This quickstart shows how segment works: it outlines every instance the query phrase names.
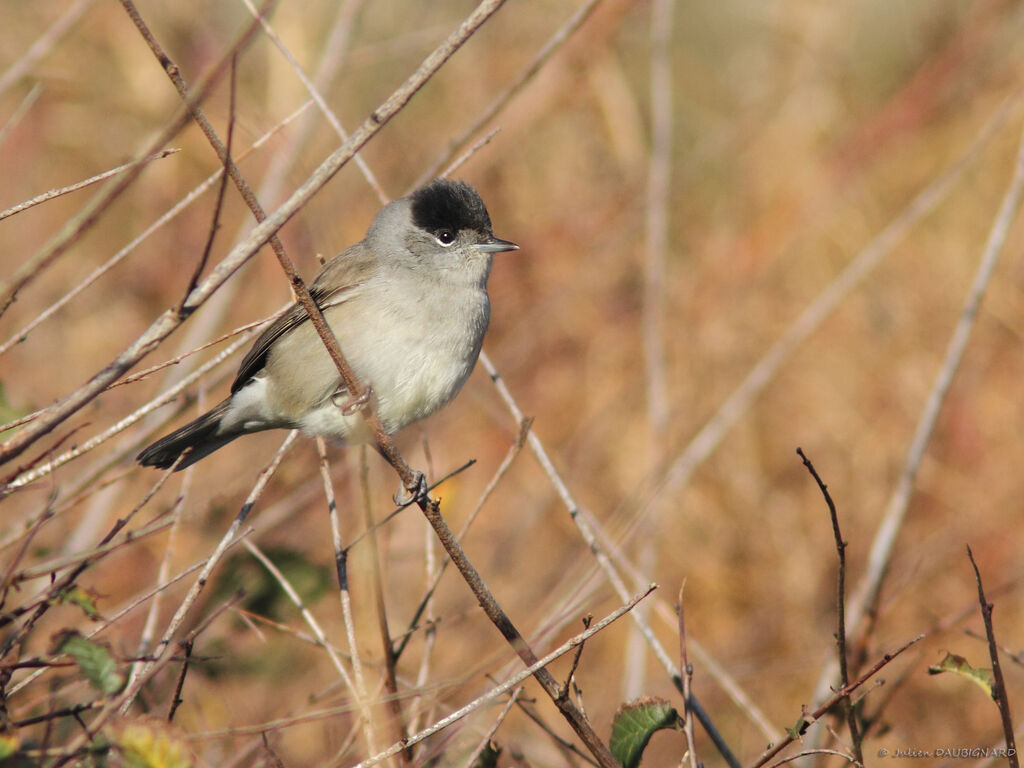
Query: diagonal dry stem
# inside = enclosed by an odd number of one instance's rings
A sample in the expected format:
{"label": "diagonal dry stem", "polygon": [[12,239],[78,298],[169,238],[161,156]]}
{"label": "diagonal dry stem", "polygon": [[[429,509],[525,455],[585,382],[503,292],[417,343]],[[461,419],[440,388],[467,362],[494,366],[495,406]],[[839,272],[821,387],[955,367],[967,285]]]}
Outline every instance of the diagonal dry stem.
{"label": "diagonal dry stem", "polygon": [[[129,170],[133,163],[127,163],[67,186],[53,189],[0,212],[0,220],[10,217],[43,203],[56,198],[85,188],[99,182],[115,176],[123,171]],[[178,152],[180,149],[170,148],[158,152],[137,162],[144,164],[165,158]]]}
{"label": "diagonal dry stem", "polygon": [[353,692],[364,723],[364,735],[370,753],[376,752],[376,727],[370,707],[370,700],[363,672],[363,666],[357,640],[347,572],[347,550],[343,544],[336,500],[327,457],[325,440],[319,436],[316,440],[319,457],[319,467],[329,514],[342,613],[353,671]]}

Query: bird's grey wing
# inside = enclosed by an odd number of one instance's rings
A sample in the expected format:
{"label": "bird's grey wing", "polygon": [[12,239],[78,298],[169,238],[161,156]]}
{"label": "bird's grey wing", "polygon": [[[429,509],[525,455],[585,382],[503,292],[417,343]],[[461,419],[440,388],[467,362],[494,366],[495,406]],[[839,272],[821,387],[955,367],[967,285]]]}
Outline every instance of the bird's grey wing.
{"label": "bird's grey wing", "polygon": [[[372,273],[374,266],[360,242],[328,261],[310,287],[311,296],[322,311],[345,301],[356,293],[362,284]],[[263,331],[242,361],[231,388],[232,395],[243,387],[264,368],[269,351],[275,342],[294,328],[310,320],[304,306],[296,302],[288,311]]]}

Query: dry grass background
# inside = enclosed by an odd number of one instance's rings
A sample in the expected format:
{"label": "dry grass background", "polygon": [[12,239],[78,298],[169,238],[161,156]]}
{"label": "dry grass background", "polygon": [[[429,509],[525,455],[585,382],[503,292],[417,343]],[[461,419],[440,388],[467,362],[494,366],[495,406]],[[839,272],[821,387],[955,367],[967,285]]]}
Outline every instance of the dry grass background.
{"label": "dry grass background", "polygon": [[[650,625],[675,659],[676,627],[664,618],[684,580],[687,630],[763,711],[777,733],[795,722],[834,654],[836,556],[825,504],[793,451],[802,445],[830,487],[848,543],[848,582],[857,585],[1013,169],[1024,112],[1018,101],[1024,64],[1022,9],[1007,0],[824,3],[694,2],[677,5],[671,31],[672,125],[667,253],[660,297],[667,418],[653,428],[644,358],[646,184],[651,160],[650,4],[606,0],[488,127],[501,130],[455,174],[479,187],[499,234],[523,247],[497,260],[491,282],[493,318],[485,346],[578,502],[640,576],[630,589],[658,581]],[[922,632],[927,639],[891,665],[864,705],[885,707],[864,748],[870,764],[880,749],[987,746],[1003,738],[996,706],[963,680],[926,674],[947,649],[988,667],[976,592],[964,545],[972,546],[994,604],[1010,699],[1020,717],[1024,676],[1012,657],[1024,643],[1020,579],[1024,433],[1024,228],[1014,223],[918,475],[867,646],[869,661]],[[0,209],[115,166],[145,144],[180,105],[172,86],[117,3],[4,3],[0,28]],[[199,635],[175,722],[203,765],[351,765],[368,754],[352,701],[323,651],[295,635],[309,628],[249,553],[238,545],[217,570],[182,632],[199,625],[239,586],[251,611],[283,623],[276,627],[227,610]],[[92,286],[0,356],[5,421],[61,398],[101,369],[180,297],[208,236],[215,195],[209,191]],[[578,630],[581,615],[602,616],[620,604],[534,456],[520,453],[464,542],[467,552],[519,628],[544,652]],[[237,357],[149,419],[2,500],[3,572],[92,548],[160,477],[131,463],[139,446],[223,396]],[[399,196],[519,73],[578,5],[558,0],[508,3],[361,153],[389,196]],[[353,19],[344,59],[323,94],[347,127],[355,127],[469,13],[470,3],[281,1],[270,23],[308,73],[317,72],[340,11]],[[284,435],[269,433],[244,439],[170,480],[131,525],[138,528],[181,496],[174,530],[123,547],[81,576],[107,617],[157,585],[162,562],[174,574],[210,554]],[[938,207],[917,224],[791,355],[686,482],[666,489],[656,482],[761,358],[855,256],[970,147],[1005,104],[1002,120]],[[427,723],[470,700],[519,664],[454,571],[445,574],[431,609],[436,635],[418,630],[397,667],[403,711],[421,708]],[[0,320],[3,344],[218,168],[216,156],[193,125],[169,143],[182,151],[152,163],[67,255],[37,276]],[[315,446],[302,438],[285,458],[250,517],[252,541],[282,559],[333,644],[347,651]],[[479,368],[455,404],[399,440],[409,462],[438,476],[473,458],[477,464],[439,488],[445,517],[458,529],[516,437],[517,425]],[[632,638],[628,618],[587,642],[577,674],[587,712],[604,736],[618,703],[640,691],[679,701],[665,672]],[[302,274],[311,279],[318,260],[361,238],[380,201],[351,163],[280,232]],[[272,312],[289,299],[288,284],[267,248],[139,367],[159,362]],[[141,2],[139,9],[190,83],[197,82],[251,17],[242,2]],[[293,70],[262,33],[239,59],[233,154],[238,155],[308,99]],[[392,635],[404,632],[425,589],[425,559],[440,556],[414,508],[380,529],[385,598]],[[279,184],[260,199],[272,211],[340,141],[314,108],[307,135],[293,122],[239,164],[255,187],[279,172]],[[32,457],[83,442],[143,405],[215,348],[137,383],[108,391],[0,471],[5,478]],[[45,244],[94,192],[66,195],[0,222],[0,274],[4,279]],[[704,661],[695,659],[694,690],[744,765],[770,740],[724,692]],[[349,570],[358,638],[370,690],[379,694],[381,661],[368,539],[352,548]],[[515,709],[497,732],[502,765],[580,765]],[[6,701],[13,721],[92,697],[67,669],[57,667]],[[358,450],[330,451],[346,543],[364,530]],[[419,757],[459,766],[498,715],[492,706],[431,740]],[[76,608],[54,607],[18,651],[23,659],[47,654],[50,635],[64,627],[94,628]],[[100,634],[121,659],[138,653],[148,602]],[[218,261],[253,220],[229,187],[211,263]],[[144,689],[132,712],[165,716],[180,666],[173,662]],[[21,730],[24,744],[66,745],[81,729],[72,718]],[[371,504],[377,520],[389,512],[395,474],[370,456]],[[658,735],[646,764],[676,764],[686,745],[680,735]],[[82,15],[35,60],[29,50],[72,5]],[[228,88],[221,84],[203,106],[223,136],[228,122]],[[157,615],[158,637],[195,575],[167,589]],[[535,684],[524,692],[552,729],[571,735]],[[7,594],[7,612],[47,587],[41,577]],[[25,529],[52,500],[58,512],[22,550]],[[284,727],[273,722],[330,707],[349,711]],[[391,743],[387,708],[375,705],[377,747]],[[699,728],[696,748],[707,766],[722,762]],[[274,166],[299,141],[287,168]]]}

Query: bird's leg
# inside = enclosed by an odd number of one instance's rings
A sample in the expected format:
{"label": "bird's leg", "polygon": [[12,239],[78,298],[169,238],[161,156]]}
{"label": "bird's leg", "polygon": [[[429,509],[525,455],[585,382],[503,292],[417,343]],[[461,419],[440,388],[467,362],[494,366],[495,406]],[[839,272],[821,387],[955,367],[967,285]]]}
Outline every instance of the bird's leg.
{"label": "bird's leg", "polygon": [[360,411],[369,403],[372,393],[372,387],[368,385],[358,397],[350,397],[347,389],[342,385],[331,395],[331,400],[334,405],[339,408],[344,416],[350,416]]}

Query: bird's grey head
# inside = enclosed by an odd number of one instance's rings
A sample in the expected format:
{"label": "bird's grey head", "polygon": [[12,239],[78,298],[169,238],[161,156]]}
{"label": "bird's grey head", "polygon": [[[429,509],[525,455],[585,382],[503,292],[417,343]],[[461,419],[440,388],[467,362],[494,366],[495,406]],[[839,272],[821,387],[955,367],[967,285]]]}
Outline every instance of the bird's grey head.
{"label": "bird's grey head", "polygon": [[382,210],[370,229],[368,240],[374,245],[393,253],[399,251],[410,260],[409,266],[429,267],[438,273],[462,273],[486,281],[493,253],[518,249],[517,244],[494,237],[488,212],[479,194],[466,182],[437,179],[406,197],[392,203]]}

